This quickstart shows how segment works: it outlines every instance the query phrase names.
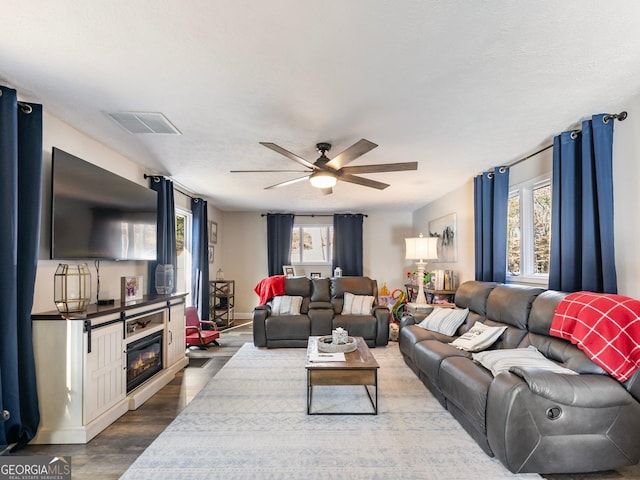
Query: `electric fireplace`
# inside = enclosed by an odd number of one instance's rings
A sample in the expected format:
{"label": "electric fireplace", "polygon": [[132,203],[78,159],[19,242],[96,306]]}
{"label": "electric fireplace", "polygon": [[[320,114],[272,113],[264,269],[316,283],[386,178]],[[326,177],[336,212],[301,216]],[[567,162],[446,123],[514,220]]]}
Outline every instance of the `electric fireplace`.
{"label": "electric fireplace", "polygon": [[157,373],[161,371],[163,367],[162,348],[163,332],[159,331],[140,339],[132,342],[127,345],[127,394]]}

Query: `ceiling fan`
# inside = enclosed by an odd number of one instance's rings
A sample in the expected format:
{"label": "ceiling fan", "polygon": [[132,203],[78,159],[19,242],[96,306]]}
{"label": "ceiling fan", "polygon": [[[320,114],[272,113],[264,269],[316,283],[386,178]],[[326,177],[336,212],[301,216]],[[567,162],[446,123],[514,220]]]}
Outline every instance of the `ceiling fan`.
{"label": "ceiling fan", "polygon": [[362,138],[332,159],[327,158],[326,153],[332,148],[330,143],[322,142],[315,145],[321,156],[312,163],[293,153],[273,143],[265,142],[260,142],[260,144],[285,156],[308,169],[306,170],[231,170],[231,173],[286,172],[295,173],[307,173],[307,175],[278,183],[264,188],[269,189],[282,187],[308,179],[313,186],[322,189],[323,194],[331,194],[338,180],[382,190],[390,186],[388,184],[361,177],[353,174],[390,172],[412,170],[417,170],[417,162],[410,162],[354,166],[350,167],[346,165],[379,145]]}

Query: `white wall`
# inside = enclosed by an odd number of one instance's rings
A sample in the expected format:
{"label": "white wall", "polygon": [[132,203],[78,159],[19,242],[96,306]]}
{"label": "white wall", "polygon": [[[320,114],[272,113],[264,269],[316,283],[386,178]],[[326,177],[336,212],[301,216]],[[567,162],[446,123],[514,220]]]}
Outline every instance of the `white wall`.
{"label": "white wall", "polygon": [[[236,318],[250,318],[252,310],[258,304],[258,298],[253,289],[261,279],[267,277],[267,235],[266,218],[261,216],[261,212],[224,212],[223,216],[224,222],[223,240],[225,245],[223,267],[226,279],[233,279],[236,283]],[[363,274],[377,280],[379,289],[386,282],[389,289],[404,288],[404,271],[405,267],[404,252],[404,238],[411,234],[411,211],[382,211],[380,212],[363,212],[369,216],[364,219],[363,232]],[[320,271],[325,274],[329,274],[327,267],[320,268],[314,267],[312,271]],[[298,274],[310,273],[305,271],[301,268]]]}
{"label": "white wall", "polygon": [[[426,270],[441,269],[453,270],[458,284],[468,280],[473,280],[475,275],[474,245],[473,192],[473,181],[471,177],[465,184],[439,199],[413,212],[413,230],[412,235],[416,236],[421,233],[427,235],[429,222],[452,213],[456,213],[456,229],[454,236],[457,247],[457,262],[446,263],[428,262]],[[410,270],[415,270],[415,264],[408,264]]]}
{"label": "white wall", "polygon": [[630,116],[624,121],[615,121],[614,128],[613,171],[614,185],[614,222],[617,276],[619,294],[640,298],[640,257],[638,253],[638,247],[640,236],[640,216],[639,212],[640,204],[640,95],[628,100],[619,108],[611,111],[626,110]]}

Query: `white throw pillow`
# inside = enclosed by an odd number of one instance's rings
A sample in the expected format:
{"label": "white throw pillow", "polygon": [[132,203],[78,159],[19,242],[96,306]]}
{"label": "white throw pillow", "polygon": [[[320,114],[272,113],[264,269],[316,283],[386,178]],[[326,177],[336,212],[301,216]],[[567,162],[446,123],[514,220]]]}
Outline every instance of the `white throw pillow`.
{"label": "white throw pillow", "polygon": [[449,344],[451,344],[459,349],[471,352],[478,352],[487,348],[497,341],[507,327],[505,326],[496,326],[492,327],[477,321],[470,330]]}
{"label": "white throw pillow", "polygon": [[533,367],[561,374],[568,374],[577,375],[578,373],[572,370],[562,367],[544,356],[533,346],[525,348],[504,349],[473,353],[473,359],[478,362],[491,371],[494,376],[502,372],[507,372],[512,366],[525,367]]}
{"label": "white throw pillow", "polygon": [[419,326],[425,329],[438,332],[452,337],[468,316],[469,309],[456,309],[435,307],[431,313],[426,318],[420,322]]}
{"label": "white throw pillow", "polygon": [[371,313],[374,297],[365,295],[355,295],[348,292],[344,292],[344,300],[342,314],[345,315],[370,315]]}
{"label": "white throw pillow", "polygon": [[299,315],[303,299],[303,296],[275,296],[272,301],[271,315]]}

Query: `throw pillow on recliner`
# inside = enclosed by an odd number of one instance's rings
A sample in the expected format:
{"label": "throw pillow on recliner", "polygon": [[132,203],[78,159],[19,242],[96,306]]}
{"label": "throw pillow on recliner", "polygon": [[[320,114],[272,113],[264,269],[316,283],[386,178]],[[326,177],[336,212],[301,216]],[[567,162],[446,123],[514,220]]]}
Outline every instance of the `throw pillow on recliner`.
{"label": "throw pillow on recliner", "polygon": [[453,336],[466,319],[469,313],[469,309],[456,309],[435,307],[431,313],[417,325],[425,329],[437,332],[449,336]]}
{"label": "throw pillow on recliner", "polygon": [[288,296],[284,295],[282,296],[275,296],[272,301],[271,310],[271,315],[299,315],[303,299],[303,296]]}
{"label": "throw pillow on recliner", "polygon": [[344,296],[344,300],[342,312],[342,315],[370,315],[372,309],[374,298],[373,296],[363,295],[355,295],[345,291]]}

